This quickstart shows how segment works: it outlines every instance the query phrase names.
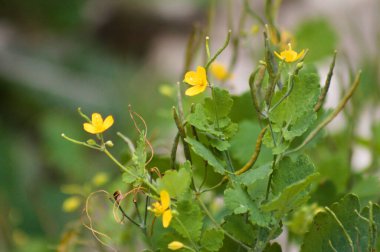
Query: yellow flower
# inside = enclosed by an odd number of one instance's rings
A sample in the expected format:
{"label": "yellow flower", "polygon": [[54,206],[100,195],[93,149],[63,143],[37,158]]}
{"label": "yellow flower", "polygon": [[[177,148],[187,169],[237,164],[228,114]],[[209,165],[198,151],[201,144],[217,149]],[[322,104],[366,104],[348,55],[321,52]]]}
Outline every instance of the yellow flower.
{"label": "yellow flower", "polygon": [[186,90],[185,94],[189,96],[193,96],[198,94],[204,92],[208,84],[206,73],[206,71],[204,67],[199,66],[198,65],[196,73],[195,71],[190,71],[185,74],[184,82],[188,84],[194,86]]}
{"label": "yellow flower", "polygon": [[72,212],[74,211],[80,206],[81,202],[81,198],[77,196],[73,196],[68,198],[63,202],[63,204],[62,208],[64,212]]}
{"label": "yellow flower", "polygon": [[103,120],[102,116],[98,113],[93,113],[92,115],[92,119],[91,123],[85,123],[83,124],[84,130],[92,134],[97,134],[101,133],[105,131],[113,125],[114,121],[112,115],[109,115],[103,122]]}
{"label": "yellow flower", "polygon": [[108,174],[103,172],[100,172],[96,174],[92,179],[92,183],[96,186],[101,186],[107,183],[109,179]]}
{"label": "yellow flower", "polygon": [[152,204],[153,209],[150,209],[157,217],[162,215],[163,221],[162,219],[163,225],[163,227],[166,228],[168,227],[171,221],[172,217],[172,212],[170,208],[170,197],[167,191],[165,190],[164,190],[160,192],[160,201],[162,202],[156,202]]}
{"label": "yellow flower", "polygon": [[218,79],[222,81],[229,79],[232,76],[223,65],[217,62],[216,62],[211,65],[211,73]]}
{"label": "yellow flower", "polygon": [[184,244],[178,241],[174,241],[168,244],[168,249],[173,250],[178,250],[184,247]]}
{"label": "yellow flower", "polygon": [[290,42],[288,45],[288,49],[283,51],[279,54],[276,52],[273,53],[280,59],[283,60],[285,60],[285,62],[290,63],[296,61],[302,57],[304,55],[305,51],[303,49],[300,53],[296,53],[298,52],[292,50]]}

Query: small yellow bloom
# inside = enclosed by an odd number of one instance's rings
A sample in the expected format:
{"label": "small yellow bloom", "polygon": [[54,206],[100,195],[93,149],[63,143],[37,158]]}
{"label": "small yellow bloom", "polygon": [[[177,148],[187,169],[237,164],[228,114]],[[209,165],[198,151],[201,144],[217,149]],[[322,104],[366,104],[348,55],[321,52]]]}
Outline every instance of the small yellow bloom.
{"label": "small yellow bloom", "polygon": [[186,90],[185,94],[189,96],[193,96],[198,94],[204,92],[208,85],[207,77],[205,68],[198,65],[196,73],[195,71],[190,71],[185,74],[184,82],[188,84],[194,86]]}
{"label": "small yellow bloom", "polygon": [[92,119],[91,123],[84,123],[83,126],[85,131],[92,134],[97,134],[101,133],[105,131],[113,125],[114,121],[112,115],[107,116],[104,122],[102,116],[98,113],[93,113],[92,115]]}
{"label": "small yellow bloom", "polygon": [[92,179],[92,183],[96,186],[101,186],[107,183],[109,179],[109,178],[108,174],[103,172],[100,172],[96,174]]}
{"label": "small yellow bloom", "polygon": [[64,212],[73,212],[80,206],[81,202],[81,198],[77,196],[73,196],[68,198],[63,202],[63,204],[62,208]]}
{"label": "small yellow bloom", "polygon": [[228,72],[224,65],[221,64],[217,62],[216,62],[211,65],[211,73],[218,79],[222,81],[224,81],[231,78],[232,75]]}
{"label": "small yellow bloom", "polygon": [[174,241],[168,244],[168,249],[173,250],[178,250],[184,247],[184,244],[178,241]]}
{"label": "small yellow bloom", "polygon": [[286,61],[284,62],[290,63],[296,61],[302,57],[304,55],[305,51],[306,50],[302,50],[300,53],[296,53],[298,52],[292,50],[291,44],[289,42],[288,47],[288,49],[281,52],[280,54],[275,51],[274,53],[279,59],[284,60]]}
{"label": "small yellow bloom", "polygon": [[153,209],[149,209],[158,217],[162,215],[163,221],[162,219],[163,225],[163,227],[166,228],[168,227],[171,221],[172,217],[172,212],[170,208],[170,197],[167,191],[165,190],[164,190],[160,192],[160,201],[162,202],[156,202],[152,204]]}

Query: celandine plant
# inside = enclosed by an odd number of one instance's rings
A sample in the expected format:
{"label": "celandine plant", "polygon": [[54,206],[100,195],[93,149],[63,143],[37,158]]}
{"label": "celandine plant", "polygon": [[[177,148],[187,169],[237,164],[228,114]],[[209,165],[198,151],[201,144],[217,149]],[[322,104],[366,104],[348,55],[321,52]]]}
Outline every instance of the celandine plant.
{"label": "celandine plant", "polygon": [[[103,191],[112,202],[115,219],[129,227],[135,226],[142,231],[133,235],[143,237],[137,247],[144,247],[146,251],[272,251],[282,251],[281,246],[274,240],[286,230],[301,244],[300,251],[376,251],[379,247],[380,205],[370,202],[365,206],[360,206],[358,197],[353,194],[344,194],[338,202],[327,205],[321,205],[309,195],[317,189],[313,183],[321,183],[318,169],[306,152],[317,141],[322,141],[320,132],[341,112],[354,93],[360,82],[360,71],[355,77],[336,108],[324,111],[323,106],[330,84],[335,64],[335,52],[323,87],[319,75],[314,67],[303,62],[308,56],[307,50],[295,51],[290,42],[274,25],[273,18],[276,8],[268,3],[267,20],[264,33],[264,58],[257,65],[249,79],[250,93],[233,97],[221,84],[233,78],[232,71],[236,65],[239,34],[234,37],[232,60],[228,68],[215,61],[230,43],[232,31],[229,31],[223,46],[212,55],[208,36],[205,41],[206,63],[190,71],[194,56],[202,42],[195,43],[193,36],[188,46],[183,84],[179,87],[178,105],[172,109],[174,121],[178,131],[173,142],[170,161],[162,167],[151,167],[151,162],[155,157],[152,145],[148,139],[148,131],[143,117],[130,107],[129,113],[140,136],[135,146],[125,135],[117,133],[130,147],[132,158],[126,162],[119,161],[110,151],[114,144],[107,139],[105,132],[114,124],[113,116],[104,118],[96,112],[90,118],[78,110],[85,121],[82,128],[95,137],[85,141],[75,140],[64,135],[65,139],[106,154],[120,169],[125,188],[114,193]],[[84,223],[102,245],[114,250],[123,250],[122,244],[117,245],[109,240],[107,235],[93,226],[88,207],[88,201],[92,194],[86,200],[85,214],[90,224]],[[185,162],[177,162],[177,146],[182,143]],[[187,107],[191,96],[204,95],[203,101]],[[245,11],[264,23],[247,5]],[[137,250],[136,246],[126,242],[126,251]],[[132,194],[137,196],[127,201],[127,196]],[[187,89],[182,97],[181,86]],[[210,73],[215,77],[213,83]]]}

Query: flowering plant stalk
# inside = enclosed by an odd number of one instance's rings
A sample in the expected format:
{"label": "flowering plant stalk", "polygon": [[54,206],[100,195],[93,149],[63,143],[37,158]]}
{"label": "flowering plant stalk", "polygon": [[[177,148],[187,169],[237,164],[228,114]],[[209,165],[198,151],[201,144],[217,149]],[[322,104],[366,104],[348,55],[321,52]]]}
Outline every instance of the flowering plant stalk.
{"label": "flowering plant stalk", "polygon": [[[165,251],[170,250],[195,251],[281,251],[281,246],[274,240],[287,229],[298,235],[301,251],[375,251],[378,241],[380,206],[371,202],[361,209],[358,197],[353,194],[344,194],[340,201],[331,205],[323,205],[310,199],[318,183],[323,182],[317,166],[308,154],[313,148],[312,142],[321,141],[321,131],[344,109],[360,83],[361,71],[358,72],[336,108],[328,110],[323,107],[328,92],[337,54],[332,52],[332,61],[326,81],[322,87],[318,72],[307,62],[308,50],[302,48],[292,49],[291,44],[284,50],[281,40],[281,31],[275,25],[275,17],[278,7],[267,0],[266,23],[250,7],[247,0],[243,12],[262,24],[263,34],[263,59],[252,64],[253,71],[246,85],[249,90],[248,95],[234,96],[220,84],[231,80],[238,55],[232,55],[230,68],[215,62],[229,45],[232,37],[235,42],[241,39],[240,32],[228,31],[224,44],[212,55],[209,36],[193,48],[190,42],[185,59],[186,67],[179,89],[178,104],[172,108],[173,121],[177,131],[166,163],[158,167],[149,165],[157,156],[149,139],[148,128],[142,116],[130,108],[129,112],[140,138],[135,145],[124,135],[117,133],[131,147],[132,157],[128,162],[119,161],[110,151],[114,144],[107,139],[108,129],[115,123],[112,115],[103,120],[99,113],[93,113],[91,120],[79,110],[84,120],[83,129],[95,137],[86,141],[75,140],[63,134],[64,139],[104,153],[120,169],[126,192],[107,193],[118,214],[125,218],[127,225],[140,229],[145,251]],[[105,242],[99,231],[90,226],[93,233],[102,244],[116,250],[124,245],[111,241]],[[197,64],[191,50],[195,53],[205,41],[205,62]],[[201,102],[186,106],[194,101],[192,96],[202,96]],[[130,201],[125,200],[130,193],[142,195]],[[237,117],[238,111],[248,111],[241,117]],[[178,145],[183,145],[183,153],[179,153]],[[181,162],[177,155],[186,160]],[[141,129],[139,123],[145,125]]]}

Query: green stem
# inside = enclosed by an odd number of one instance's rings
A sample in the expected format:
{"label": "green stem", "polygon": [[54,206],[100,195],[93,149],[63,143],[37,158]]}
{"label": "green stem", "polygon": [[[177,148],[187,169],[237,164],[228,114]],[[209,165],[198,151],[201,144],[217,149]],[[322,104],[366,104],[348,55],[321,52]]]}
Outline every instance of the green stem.
{"label": "green stem", "polygon": [[273,158],[272,169],[271,173],[269,177],[267,186],[265,200],[268,200],[269,196],[270,189],[272,177],[273,177],[274,168],[276,163],[277,156],[275,155]]}
{"label": "green stem", "polygon": [[248,0],[244,0],[244,7],[247,13],[253,17],[255,19],[263,26],[265,26],[265,22],[266,23],[257,13],[252,10],[248,2]]}
{"label": "green stem", "polygon": [[204,204],[200,198],[200,195],[197,195],[196,198],[199,203],[201,207],[205,213],[217,228],[221,231],[232,240],[239,244],[239,245],[243,247],[247,250],[251,250],[251,247],[248,246],[240,241],[230,234],[219,225],[217,221],[216,221],[208,210],[206,206]]}
{"label": "green stem", "polygon": [[295,78],[294,74],[293,74],[289,76],[288,83],[288,88],[287,92],[275,105],[270,108],[269,113],[270,113],[284,101],[291,93],[294,86],[294,76]]}
{"label": "green stem", "polygon": [[90,145],[84,142],[78,141],[66,136],[66,135],[62,133],[61,136],[65,139],[73,143],[80,145],[85,146],[92,149],[99,150],[101,151],[102,150],[100,146],[97,145],[93,146],[95,145]]}
{"label": "green stem", "polygon": [[176,169],[176,158],[178,145],[179,143],[180,135],[179,131],[178,131],[174,139],[171,151],[171,155],[170,164],[171,169],[174,170]]}
{"label": "green stem", "polygon": [[333,72],[335,65],[335,64],[337,52],[336,50],[334,53],[333,59],[330,65],[329,71],[326,79],[325,84],[320,95],[318,99],[318,101],[314,108],[314,112],[318,112],[322,106],[324,102],[330,86],[332,75],[333,77]]}
{"label": "green stem", "polygon": [[[131,223],[142,229],[143,229],[143,227],[132,219],[132,218],[127,215],[123,209],[119,204],[120,203],[116,202],[118,208],[124,217],[128,219]],[[113,198],[109,198],[112,203],[115,204],[114,200],[111,199]]]}
{"label": "green stem", "polygon": [[[208,60],[207,64],[205,66],[206,71],[207,71],[209,67],[216,59],[224,50],[228,45],[230,40],[232,31],[230,30],[229,30],[225,41],[223,45],[216,53],[212,58]],[[207,46],[207,43],[206,44]]]}
{"label": "green stem", "polygon": [[[107,149],[104,149],[103,152],[118,166],[124,171],[130,175],[131,176],[137,179],[142,179],[134,174],[118,161]],[[157,190],[153,185],[153,184],[148,181],[144,180],[143,182],[158,195],[159,194]]]}

